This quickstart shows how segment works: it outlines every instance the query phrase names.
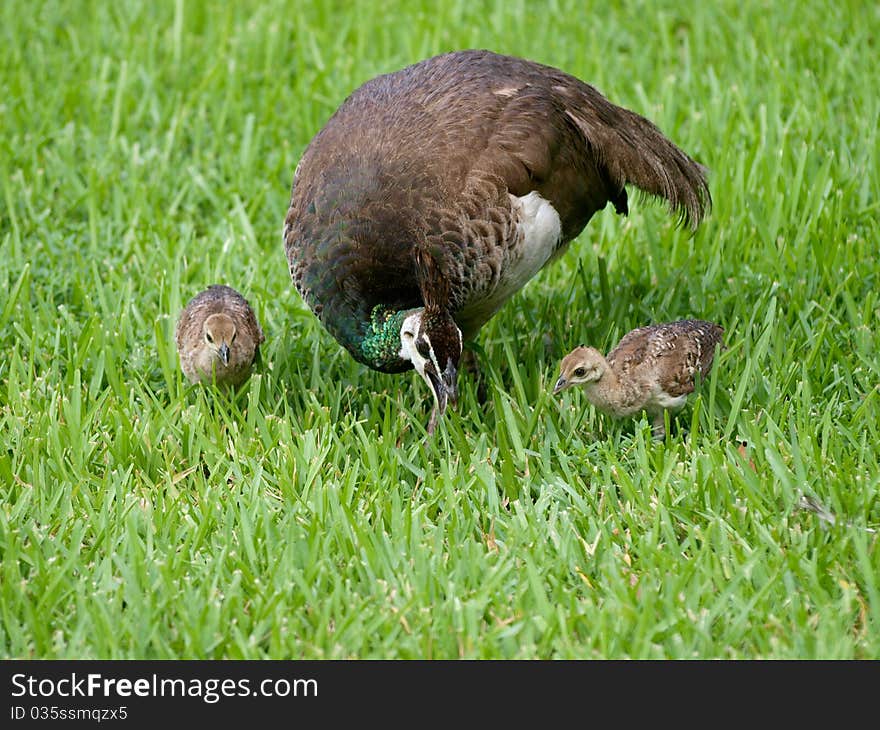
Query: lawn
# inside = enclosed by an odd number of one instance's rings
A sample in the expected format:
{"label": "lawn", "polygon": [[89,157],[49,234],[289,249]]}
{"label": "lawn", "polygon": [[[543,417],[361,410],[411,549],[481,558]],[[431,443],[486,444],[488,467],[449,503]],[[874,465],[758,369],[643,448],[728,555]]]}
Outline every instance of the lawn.
{"label": "lawn", "polygon": [[[880,658],[880,262],[880,95],[880,8],[870,3],[668,0],[588,5],[578,0],[428,3],[424,0],[256,2],[12,2],[0,3],[0,287],[0,656],[7,658]],[[461,401],[432,439],[425,435],[430,396],[417,374],[384,375],[362,368],[323,330],[292,287],[280,236],[294,168],[305,145],[349,92],[369,78],[443,51],[486,47],[564,68],[652,121],[711,171],[712,213],[695,234],[677,227],[662,205],[632,195],[629,218],[599,212],[560,262],[540,274],[485,327],[477,340],[488,396],[480,405],[474,381],[461,378]],[[579,392],[550,395],[562,354],[583,341],[606,349],[633,326],[688,317],[708,318],[725,326],[727,347],[664,441],[652,441],[648,419],[614,421],[596,412]],[[210,283],[230,283],[252,301],[267,335],[260,368],[238,397],[188,385],[179,371],[172,333],[182,304]]]}

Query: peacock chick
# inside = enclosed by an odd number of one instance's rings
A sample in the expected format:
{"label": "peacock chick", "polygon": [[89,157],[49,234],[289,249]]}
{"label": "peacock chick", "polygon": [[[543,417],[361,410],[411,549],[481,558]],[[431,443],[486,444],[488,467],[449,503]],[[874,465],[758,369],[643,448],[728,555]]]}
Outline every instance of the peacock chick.
{"label": "peacock chick", "polygon": [[237,387],[246,381],[249,377],[260,346],[265,340],[264,334],[248,301],[233,288],[223,285],[212,285],[193,297],[184,308],[178,320],[175,336],[182,371],[191,383],[209,383],[213,381],[222,386]]}
{"label": "peacock chick", "polygon": [[606,357],[593,347],[579,346],[563,358],[553,393],[557,394],[573,386],[581,386],[588,400],[599,410],[608,415],[619,418],[637,415],[644,411],[652,418],[654,438],[665,437],[664,411],[675,413],[685,405],[688,395],[694,391],[697,372],[703,379],[707,376],[713,361],[717,344],[722,343],[723,328],[714,323],[700,320],[680,320],[674,322],[646,326],[630,331]]}

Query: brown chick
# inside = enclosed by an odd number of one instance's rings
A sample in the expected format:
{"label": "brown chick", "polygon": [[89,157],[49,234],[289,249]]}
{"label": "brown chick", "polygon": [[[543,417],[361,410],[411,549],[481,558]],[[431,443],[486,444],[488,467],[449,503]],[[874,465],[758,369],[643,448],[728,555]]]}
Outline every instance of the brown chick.
{"label": "brown chick", "polygon": [[645,411],[653,420],[653,435],[659,439],[665,436],[664,411],[675,412],[684,406],[688,395],[694,390],[696,372],[705,379],[713,362],[716,344],[722,341],[723,328],[714,323],[700,320],[681,320],[675,322],[642,327],[629,332],[605,358],[596,348],[581,346],[571,352],[562,360],[559,377],[553,390],[554,394],[576,385],[582,386],[589,401],[599,410],[614,417],[626,417]]}
{"label": "brown chick", "polygon": [[180,315],[175,334],[182,372],[193,383],[210,383],[215,378],[218,385],[236,387],[246,381],[251,373],[253,363],[265,338],[253,311],[246,299],[233,288],[223,285],[211,285],[190,300]]}

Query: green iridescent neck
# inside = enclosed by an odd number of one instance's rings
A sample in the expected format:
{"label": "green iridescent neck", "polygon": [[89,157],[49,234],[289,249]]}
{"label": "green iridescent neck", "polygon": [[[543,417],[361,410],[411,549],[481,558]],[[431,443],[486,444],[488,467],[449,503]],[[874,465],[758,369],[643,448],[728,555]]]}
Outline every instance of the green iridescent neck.
{"label": "green iridescent neck", "polygon": [[381,369],[401,363],[400,354],[401,344],[400,330],[406,317],[419,310],[416,309],[400,310],[389,309],[383,305],[376,305],[371,312],[369,325],[361,344],[361,350],[368,362],[374,367]]}

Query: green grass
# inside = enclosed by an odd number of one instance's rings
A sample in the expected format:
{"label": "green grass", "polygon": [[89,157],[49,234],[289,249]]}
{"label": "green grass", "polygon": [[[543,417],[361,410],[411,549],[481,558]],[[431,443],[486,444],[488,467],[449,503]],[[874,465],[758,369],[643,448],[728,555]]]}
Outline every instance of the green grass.
{"label": "green grass", "polygon": [[[0,287],[0,656],[11,658],[557,658],[880,658],[880,387],[880,267],[879,10],[863,3],[653,2],[617,4],[428,2],[17,2],[0,4]],[[291,286],[280,237],[293,170],[306,143],[349,92],[366,79],[441,51],[481,46],[554,64],[593,83],[615,101],[646,115],[712,171],[713,214],[695,235],[675,228],[662,205],[633,199],[629,218],[599,213],[562,261],[540,275],[484,328],[479,341],[489,397],[480,407],[474,384],[463,378],[461,403],[432,440],[425,437],[429,395],[416,375],[384,376],[359,367],[320,327]],[[694,315],[724,324],[728,348],[664,442],[652,442],[648,421],[613,422],[590,408],[580,393],[549,396],[561,355],[581,341],[605,348],[634,326]],[[171,335],[183,302],[214,281],[232,284],[254,303],[267,335],[262,368],[236,400],[184,384]],[[805,496],[836,516],[835,524],[800,506]]]}

